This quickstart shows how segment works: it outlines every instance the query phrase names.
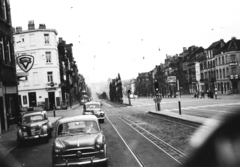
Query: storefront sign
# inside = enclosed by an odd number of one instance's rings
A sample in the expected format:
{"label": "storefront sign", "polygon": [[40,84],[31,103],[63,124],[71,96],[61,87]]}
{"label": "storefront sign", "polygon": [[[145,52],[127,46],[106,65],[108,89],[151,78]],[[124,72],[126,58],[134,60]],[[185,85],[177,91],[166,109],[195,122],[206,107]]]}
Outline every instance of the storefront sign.
{"label": "storefront sign", "polygon": [[16,86],[12,86],[10,87],[6,87],[6,94],[13,94],[17,93],[17,87]]}

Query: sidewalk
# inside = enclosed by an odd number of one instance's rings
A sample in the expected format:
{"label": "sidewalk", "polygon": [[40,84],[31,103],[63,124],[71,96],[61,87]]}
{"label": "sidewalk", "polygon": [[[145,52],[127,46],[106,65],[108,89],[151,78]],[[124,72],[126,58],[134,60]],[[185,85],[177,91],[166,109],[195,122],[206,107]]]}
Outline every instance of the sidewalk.
{"label": "sidewalk", "polygon": [[[5,156],[12,150],[18,146],[19,142],[17,140],[17,132],[19,128],[20,127],[17,127],[13,128],[13,129],[6,132],[4,132],[1,134],[0,135],[0,154],[1,156]],[[48,117],[49,121],[53,123],[54,123],[59,119],[61,118],[59,117]]]}

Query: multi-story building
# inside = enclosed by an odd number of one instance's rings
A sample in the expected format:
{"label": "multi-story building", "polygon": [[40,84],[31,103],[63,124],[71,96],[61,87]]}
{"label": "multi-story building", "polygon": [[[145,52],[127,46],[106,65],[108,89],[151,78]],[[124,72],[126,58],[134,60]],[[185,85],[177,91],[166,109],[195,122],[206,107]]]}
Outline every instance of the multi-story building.
{"label": "multi-story building", "polygon": [[[16,57],[24,55],[31,55],[34,59],[34,63],[32,69],[28,73],[24,80],[19,81],[19,87],[18,85],[20,104],[23,107],[44,106],[48,109],[51,109],[55,106],[60,108],[60,103],[62,96],[60,84],[59,61],[57,39],[56,41],[57,31],[54,29],[47,29],[44,24],[40,24],[38,29],[35,29],[35,25],[33,21],[29,21],[28,30],[23,31],[21,27],[17,27],[15,33],[13,34],[15,42],[14,44],[15,48],[15,53]],[[23,73],[23,71],[17,65],[17,73]]]}
{"label": "multi-story building", "polygon": [[205,48],[206,60],[205,76],[206,82],[206,89],[209,91],[215,91],[216,79],[216,73],[215,68],[216,64],[215,59],[215,55],[217,51],[218,50],[226,43],[222,40],[224,39],[220,39],[220,40],[213,43],[206,49]]}
{"label": "multi-story building", "polygon": [[218,94],[224,94],[239,93],[240,91],[240,77],[239,79],[240,73],[240,65],[239,67],[240,59],[240,40],[233,37],[232,39],[228,41],[225,45],[218,50],[215,54],[216,70],[217,82],[216,86],[218,90]]}
{"label": "multi-story building", "polygon": [[18,99],[17,86],[16,67],[15,63],[13,43],[12,28],[11,19],[10,6],[9,1],[1,1],[0,6],[0,133],[3,131],[8,130],[9,126],[16,123],[18,116],[19,112]]}

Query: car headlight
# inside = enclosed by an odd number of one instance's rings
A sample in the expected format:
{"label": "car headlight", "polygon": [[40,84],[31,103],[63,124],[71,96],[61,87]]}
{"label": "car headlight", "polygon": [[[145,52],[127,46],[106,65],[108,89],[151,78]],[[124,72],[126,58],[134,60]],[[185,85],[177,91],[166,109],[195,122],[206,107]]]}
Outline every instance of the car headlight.
{"label": "car headlight", "polygon": [[99,148],[100,148],[104,145],[105,141],[105,137],[103,135],[99,135],[96,140],[96,147]]}
{"label": "car headlight", "polygon": [[57,154],[58,153],[61,151],[62,151],[63,147],[61,143],[59,141],[55,141],[54,150]]}
{"label": "car headlight", "polygon": [[94,114],[98,114],[98,110],[97,112],[95,109]]}
{"label": "car headlight", "polygon": [[26,127],[24,126],[22,126],[21,129],[22,131],[26,131]]}

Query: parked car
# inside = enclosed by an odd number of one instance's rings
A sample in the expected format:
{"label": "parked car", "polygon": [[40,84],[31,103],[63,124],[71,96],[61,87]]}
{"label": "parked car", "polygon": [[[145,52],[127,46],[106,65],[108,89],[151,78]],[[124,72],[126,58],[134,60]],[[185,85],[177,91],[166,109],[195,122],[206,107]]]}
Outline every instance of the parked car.
{"label": "parked car", "polygon": [[20,143],[21,142],[31,139],[43,138],[47,143],[50,137],[51,139],[53,129],[52,124],[49,120],[48,120],[46,111],[44,110],[38,109],[34,110],[30,109],[23,115],[20,122],[19,123],[20,128],[19,129],[17,132],[17,139]]}
{"label": "parked car", "polygon": [[83,115],[94,115],[98,118],[99,122],[105,123],[104,122],[105,116],[105,112],[103,111],[101,107],[103,105],[99,102],[88,102],[84,104],[83,109]]}
{"label": "parked car", "polygon": [[52,147],[52,166],[74,166],[89,165],[93,166],[98,165],[102,165],[106,167],[108,166],[107,155],[107,147],[105,141],[105,137],[100,127],[97,117],[93,115],[79,115],[81,116],[63,118],[58,121],[56,126],[55,137]]}

